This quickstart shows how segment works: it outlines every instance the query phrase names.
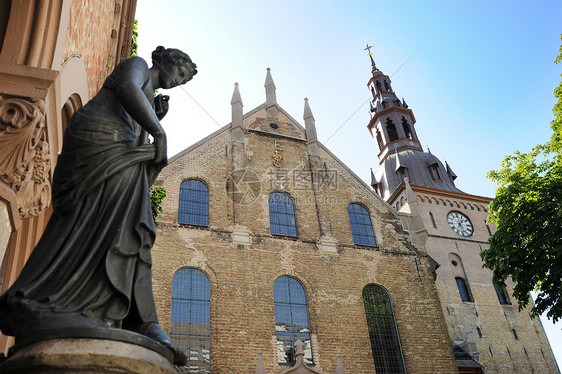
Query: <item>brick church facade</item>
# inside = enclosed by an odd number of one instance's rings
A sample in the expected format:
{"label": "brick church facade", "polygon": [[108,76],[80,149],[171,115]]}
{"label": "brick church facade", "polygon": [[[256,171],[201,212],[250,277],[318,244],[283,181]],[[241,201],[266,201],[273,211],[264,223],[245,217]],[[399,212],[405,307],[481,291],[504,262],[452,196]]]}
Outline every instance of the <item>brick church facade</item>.
{"label": "brick church facade", "polygon": [[234,373],[255,372],[260,350],[266,372],[278,373],[289,368],[294,360],[292,346],[297,338],[305,343],[305,362],[319,372],[332,373],[336,371],[338,353],[345,371],[351,373],[451,373],[457,371],[430,264],[423,242],[423,229],[414,215],[395,211],[317,140],[314,117],[305,98],[303,127],[276,102],[274,82],[268,70],[266,81],[266,103],[244,114],[238,85],[232,99],[232,122],[172,158],[155,183],[167,190],[153,254],[154,292],[161,324],[188,352],[192,372]]}

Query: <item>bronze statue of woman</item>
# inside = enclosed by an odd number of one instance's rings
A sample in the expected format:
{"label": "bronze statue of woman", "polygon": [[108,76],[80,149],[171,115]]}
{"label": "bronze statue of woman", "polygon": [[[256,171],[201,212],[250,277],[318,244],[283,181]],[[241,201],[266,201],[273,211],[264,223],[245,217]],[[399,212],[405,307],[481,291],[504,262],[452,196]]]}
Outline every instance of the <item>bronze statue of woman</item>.
{"label": "bronze statue of woman", "polygon": [[[121,62],[106,80],[98,94],[74,114],[64,136],[63,149],[54,172],[53,187],[53,213],[45,231],[17,280],[0,298],[0,328],[4,334],[15,336],[16,346],[53,337],[100,337],[106,334],[101,332],[123,329],[139,333],[160,343],[172,351],[175,365],[185,365],[186,356],[159,327],[152,292],[151,259],[150,250],[156,236],[151,210],[149,188],[167,161],[166,136],[159,121],[167,110],[166,98],[158,97],[163,108],[154,108],[154,91],[159,88],[167,89],[186,83],[197,73],[196,66],[186,54],[178,50],[159,47],[152,54],[153,66],[149,68],[143,58],[133,57]],[[148,133],[154,138],[153,144],[147,144]]]}

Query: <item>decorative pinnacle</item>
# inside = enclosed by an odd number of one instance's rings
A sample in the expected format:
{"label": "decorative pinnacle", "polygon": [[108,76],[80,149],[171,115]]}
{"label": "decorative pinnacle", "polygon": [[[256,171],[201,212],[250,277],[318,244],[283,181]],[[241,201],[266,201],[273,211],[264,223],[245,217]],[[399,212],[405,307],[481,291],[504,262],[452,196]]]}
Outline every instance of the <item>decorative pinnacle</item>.
{"label": "decorative pinnacle", "polygon": [[241,94],[240,96],[239,86],[238,82],[235,82],[234,85],[235,86],[234,88],[233,95],[231,100],[231,104],[232,104],[239,102],[242,106]]}
{"label": "decorative pinnacle", "polygon": [[304,108],[303,120],[304,118],[305,120],[311,118],[313,122],[314,121],[314,117],[312,113],[311,109],[308,103],[308,98],[304,98],[305,103]]}

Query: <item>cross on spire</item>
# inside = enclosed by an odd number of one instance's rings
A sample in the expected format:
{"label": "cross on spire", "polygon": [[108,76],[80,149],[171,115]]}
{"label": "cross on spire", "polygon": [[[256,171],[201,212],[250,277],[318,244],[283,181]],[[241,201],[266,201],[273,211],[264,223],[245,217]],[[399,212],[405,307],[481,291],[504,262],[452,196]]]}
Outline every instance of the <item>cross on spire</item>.
{"label": "cross on spire", "polygon": [[372,69],[373,72],[377,70],[375,63],[372,56],[371,48],[373,48],[373,45],[369,45],[366,38],[365,39],[365,46],[367,46],[363,49],[368,51],[368,56],[369,56],[371,61]]}
{"label": "cross on spire", "polygon": [[365,37],[365,42],[366,48],[363,49],[368,51],[368,55],[371,56],[372,56],[371,48],[373,48],[373,45],[369,45],[366,38]]}

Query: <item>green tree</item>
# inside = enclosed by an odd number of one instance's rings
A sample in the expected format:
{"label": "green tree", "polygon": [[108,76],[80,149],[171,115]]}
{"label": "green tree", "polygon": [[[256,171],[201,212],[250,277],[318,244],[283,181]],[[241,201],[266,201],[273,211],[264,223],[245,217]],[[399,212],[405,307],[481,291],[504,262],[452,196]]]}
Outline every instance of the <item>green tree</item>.
{"label": "green tree", "polygon": [[162,187],[152,187],[150,196],[151,202],[152,213],[154,221],[156,224],[156,219],[159,214],[163,212],[163,210],[161,204],[163,200],[166,196],[166,190]]}
{"label": "green tree", "polygon": [[[529,292],[535,290],[538,294],[531,314],[536,316],[548,310],[547,316],[555,322],[562,318],[562,81],[553,93],[558,100],[553,109],[555,119],[550,123],[553,133],[551,138],[545,145],[537,145],[528,153],[516,152],[503,160],[500,170],[489,172],[488,177],[498,184],[496,196],[490,205],[490,213],[489,220],[496,223],[498,229],[489,240],[490,247],[480,253],[485,267],[493,270],[494,282],[505,288],[505,281],[510,277],[516,284],[513,295],[517,300],[521,311],[529,302]],[[562,45],[559,54],[555,61],[558,65],[562,61]]]}
{"label": "green tree", "polygon": [[133,30],[131,44],[131,49],[130,56],[128,57],[132,57],[137,56],[138,46],[137,42],[138,36],[138,20],[135,19],[134,22],[133,26]]}

